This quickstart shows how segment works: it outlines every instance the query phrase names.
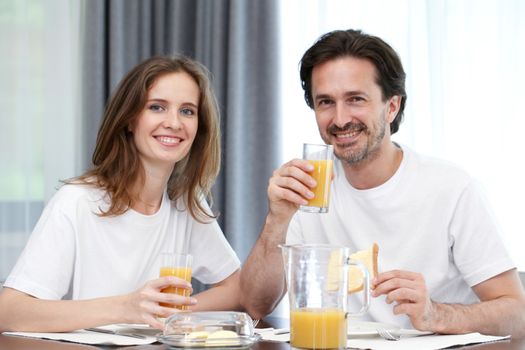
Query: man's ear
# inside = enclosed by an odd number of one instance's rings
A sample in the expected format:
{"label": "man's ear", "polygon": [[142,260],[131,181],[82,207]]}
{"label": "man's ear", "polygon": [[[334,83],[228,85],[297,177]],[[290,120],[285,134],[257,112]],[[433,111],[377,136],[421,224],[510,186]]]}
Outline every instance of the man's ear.
{"label": "man's ear", "polygon": [[399,95],[395,95],[391,97],[387,103],[387,121],[388,123],[392,123],[399,111],[401,103],[401,96]]}

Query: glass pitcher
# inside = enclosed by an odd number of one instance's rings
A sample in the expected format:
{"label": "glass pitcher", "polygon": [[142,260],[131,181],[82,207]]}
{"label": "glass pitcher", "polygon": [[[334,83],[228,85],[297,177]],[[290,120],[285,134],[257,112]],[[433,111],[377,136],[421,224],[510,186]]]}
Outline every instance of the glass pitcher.
{"label": "glass pitcher", "polygon": [[[306,244],[304,245],[281,245],[283,257],[290,304],[290,343],[294,348],[311,349],[342,349],[346,348],[347,330],[347,317],[365,313],[369,306],[369,296],[370,292],[368,271],[363,265],[350,259],[349,249],[341,246],[317,244]],[[363,306],[358,312],[349,313],[347,309],[348,269],[349,265],[356,265],[363,273]]]}

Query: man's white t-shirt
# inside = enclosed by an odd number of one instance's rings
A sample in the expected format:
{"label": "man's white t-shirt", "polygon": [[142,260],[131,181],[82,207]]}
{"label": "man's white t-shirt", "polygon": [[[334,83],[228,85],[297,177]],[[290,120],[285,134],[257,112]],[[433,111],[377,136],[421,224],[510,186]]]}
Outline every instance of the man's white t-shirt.
{"label": "man's white t-shirt", "polygon": [[[469,304],[480,301],[470,287],[515,267],[503,244],[495,221],[485,201],[472,178],[456,166],[446,162],[422,156],[403,146],[403,159],[398,170],[388,181],[378,187],[366,190],[355,189],[347,182],[340,160],[334,162],[335,177],[332,183],[329,213],[315,214],[298,211],[292,220],[287,235],[287,244],[310,243],[323,243],[346,246],[353,251],[367,249],[376,241],[379,246],[379,273],[397,269],[421,273],[424,277],[431,299],[437,302]],[[409,318],[405,315],[395,316],[392,310],[394,304],[388,305],[382,296],[372,299],[366,319],[397,324],[404,327],[411,327]],[[356,296],[350,296],[350,310],[359,310],[360,304]]]}
{"label": "man's white t-shirt", "polygon": [[193,255],[192,273],[195,278],[206,284],[213,284],[223,280],[240,268],[240,261],[226,240],[216,221],[204,224],[194,220],[185,208],[182,199],[171,201],[165,192],[159,211],[152,215],[143,215],[131,209],[119,216],[107,217],[97,216],[101,209],[108,209],[107,193],[88,185],[63,185],[53,197],[44,210],[24,250],[4,285],[42,299],[83,299],[126,294],[138,289],[149,280],[158,278],[160,265],[159,256],[160,252],[183,252],[185,239],[189,238],[189,253]]}

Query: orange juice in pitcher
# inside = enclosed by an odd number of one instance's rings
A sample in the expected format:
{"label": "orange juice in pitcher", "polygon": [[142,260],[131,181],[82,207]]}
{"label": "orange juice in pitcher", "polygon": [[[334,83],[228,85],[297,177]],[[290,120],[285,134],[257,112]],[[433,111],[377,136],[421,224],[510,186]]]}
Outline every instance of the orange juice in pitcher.
{"label": "orange juice in pitcher", "polygon": [[[370,296],[369,278],[366,267],[350,259],[350,253],[347,247],[323,244],[300,244],[296,245],[279,245],[282,250],[288,294],[290,303],[290,343],[293,349],[307,349],[311,350],[330,349],[345,349],[347,336],[347,317],[361,315],[366,312],[370,303],[369,294]],[[351,265],[357,268],[363,273],[361,277],[363,285],[362,302],[362,308],[355,312],[350,312],[347,307],[348,289],[348,269]]]}
{"label": "orange juice in pitcher", "polygon": [[346,313],[342,310],[334,308],[303,308],[290,311],[290,342],[293,347],[309,349],[341,349],[346,347],[347,331]]}

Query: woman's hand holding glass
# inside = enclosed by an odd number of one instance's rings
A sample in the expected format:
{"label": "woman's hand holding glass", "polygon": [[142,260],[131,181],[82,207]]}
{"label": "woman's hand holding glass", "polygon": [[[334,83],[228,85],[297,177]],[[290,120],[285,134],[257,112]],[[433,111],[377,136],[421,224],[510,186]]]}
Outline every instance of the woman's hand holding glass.
{"label": "woman's hand holding glass", "polygon": [[[165,293],[160,291],[170,287],[187,289],[191,295],[192,289],[191,284],[185,280],[174,276],[166,276],[149,281],[141,288],[130,294],[126,295],[123,312],[123,317],[126,323],[139,324],[147,324],[154,328],[163,329],[163,319],[168,317],[173,314],[180,311],[179,308],[186,305],[196,305],[196,299],[188,296],[184,296],[173,293]],[[160,306],[161,302],[164,306]]]}

